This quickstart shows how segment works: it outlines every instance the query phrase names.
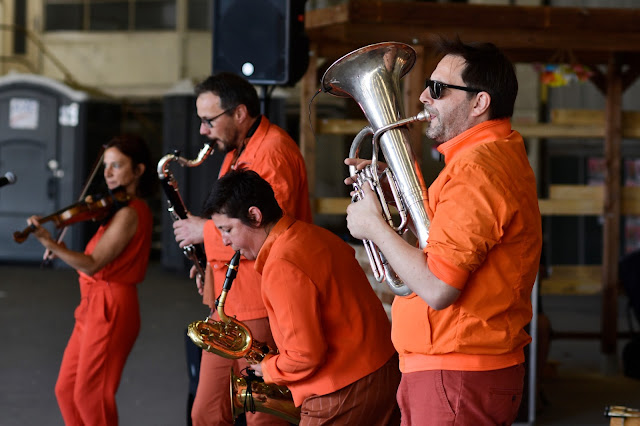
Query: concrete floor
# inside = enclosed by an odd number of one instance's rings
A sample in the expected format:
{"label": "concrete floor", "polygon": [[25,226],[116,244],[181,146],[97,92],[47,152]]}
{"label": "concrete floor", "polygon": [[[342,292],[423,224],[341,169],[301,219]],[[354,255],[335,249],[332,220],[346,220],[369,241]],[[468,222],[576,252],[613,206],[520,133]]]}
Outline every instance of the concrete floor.
{"label": "concrete floor", "polygon": [[[0,265],[0,405],[0,426],[62,425],[53,390],[62,353],[73,324],[73,311],[78,301],[77,279],[74,270],[42,270],[36,266]],[[141,333],[126,366],[117,397],[121,426],[180,426],[186,424],[186,407],[188,392],[187,364],[185,357],[184,330],[188,323],[206,317],[207,309],[202,305],[191,281],[181,275],[165,271],[156,263],[152,263],[145,282],[139,287],[142,319]],[[556,372],[542,381],[541,388],[546,403],[540,402],[535,425],[606,425],[610,422],[602,414],[606,405],[623,405],[640,409],[640,382],[615,374],[606,376],[600,373],[602,360],[598,340],[552,340],[550,358]],[[598,296],[545,296],[542,301],[554,329],[564,331],[598,331],[600,304]],[[620,330],[627,329],[626,317],[621,311]],[[621,340],[618,347],[620,352],[625,341]]]}

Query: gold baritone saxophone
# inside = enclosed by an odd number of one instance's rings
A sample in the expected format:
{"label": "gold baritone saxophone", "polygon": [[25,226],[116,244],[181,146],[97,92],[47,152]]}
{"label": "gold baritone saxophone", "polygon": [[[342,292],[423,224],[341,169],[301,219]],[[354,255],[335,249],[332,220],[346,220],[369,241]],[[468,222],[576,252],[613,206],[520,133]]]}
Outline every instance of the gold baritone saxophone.
{"label": "gold baritone saxophone", "polygon": [[[229,263],[222,291],[216,302],[216,309],[221,321],[216,321],[208,317],[203,321],[192,322],[187,329],[187,334],[196,345],[204,350],[229,359],[245,358],[251,364],[259,364],[268,353],[274,354],[278,351],[265,343],[253,339],[252,333],[244,323],[226,315],[224,311],[224,306],[227,295],[237,274],[240,260],[240,251],[236,251]],[[246,411],[271,413],[292,423],[298,424],[300,420],[300,409],[295,407],[291,393],[287,387],[273,384],[266,384],[250,370],[248,376],[236,377],[232,368],[230,374],[231,409],[234,420],[237,416]]]}
{"label": "gold baritone saxophone", "polygon": [[[188,218],[188,210],[179,192],[178,185],[173,174],[169,169],[170,162],[176,162],[183,167],[196,167],[203,163],[206,159],[213,151],[213,146],[207,142],[200,151],[196,159],[190,160],[180,156],[177,152],[168,154],[161,158],[157,166],[157,171],[161,186],[167,198],[167,208],[170,215],[174,221]],[[202,243],[195,245],[187,245],[182,249],[184,254],[193,264],[196,268],[197,272],[204,281],[206,265],[206,257]]]}

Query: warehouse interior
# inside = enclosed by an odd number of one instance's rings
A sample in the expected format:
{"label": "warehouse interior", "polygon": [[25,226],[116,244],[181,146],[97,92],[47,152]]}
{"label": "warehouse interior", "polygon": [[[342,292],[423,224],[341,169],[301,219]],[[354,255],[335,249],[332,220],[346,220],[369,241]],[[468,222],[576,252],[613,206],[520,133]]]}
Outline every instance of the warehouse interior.
{"label": "warehouse interior", "polygon": [[[255,52],[258,62],[267,47],[283,51],[288,63],[278,74],[252,77],[269,119],[287,130],[299,145],[306,163],[315,223],[333,231],[355,247],[364,270],[370,271],[361,244],[347,233],[344,210],[350,201],[343,161],[356,134],[367,122],[355,101],[319,92],[322,74],[335,60],[362,46],[389,41],[409,44],[416,52],[415,66],[402,80],[405,115],[415,115],[422,107],[418,97],[437,60],[430,48],[435,36],[460,36],[463,41],[490,41],[502,48],[516,65],[520,87],[512,124],[525,138],[529,160],[536,174],[544,242],[539,276],[532,300],[541,307],[531,329],[534,339],[529,351],[527,401],[517,421],[526,425],[606,425],[615,420],[602,414],[609,405],[640,409],[640,379],[628,377],[624,351],[640,329],[620,278],[620,263],[640,250],[640,34],[640,9],[634,0],[526,0],[412,1],[314,0],[283,2],[279,17],[291,31],[289,41],[269,40],[253,47],[251,41],[225,38],[239,24],[274,25],[270,21],[248,13],[249,6],[238,0],[235,9],[221,0],[7,0],[0,3],[0,156],[0,173],[13,172],[17,183],[0,188],[0,270],[0,341],[0,425],[63,424],[52,391],[77,302],[76,273],[58,264],[48,269],[41,266],[42,250],[31,240],[18,247],[10,234],[25,227],[27,216],[55,211],[76,201],[99,147],[115,133],[138,132],[149,142],[156,160],[171,152],[195,159],[206,140],[198,132],[193,86],[238,52]],[[118,396],[121,424],[177,425],[185,423],[188,388],[184,327],[207,313],[187,275],[190,265],[175,242],[163,193],[150,200],[155,222],[151,268],[140,290],[143,328],[124,373]],[[215,152],[202,166],[174,170],[184,201],[196,215],[220,166],[222,156]],[[416,124],[411,129],[411,143],[429,185],[442,167],[431,143]],[[37,103],[41,123],[34,129],[27,118],[15,126],[11,104],[32,112]],[[83,223],[69,229],[67,245],[82,247],[92,226]],[[370,281],[387,309],[394,297],[385,285]]]}

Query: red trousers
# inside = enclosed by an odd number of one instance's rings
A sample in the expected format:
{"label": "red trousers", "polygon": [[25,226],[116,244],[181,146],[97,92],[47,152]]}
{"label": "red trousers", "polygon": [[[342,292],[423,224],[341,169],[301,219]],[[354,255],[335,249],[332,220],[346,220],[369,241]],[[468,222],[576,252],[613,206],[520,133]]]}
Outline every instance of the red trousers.
{"label": "red trousers", "polygon": [[[232,366],[236,375],[240,375],[241,371],[249,365],[244,358],[238,359],[228,359],[207,351],[203,351],[202,355],[198,385],[191,413],[193,426],[229,426],[233,425],[231,410],[230,389],[230,373]],[[272,336],[267,317],[261,319],[242,321],[252,333],[254,339],[266,343],[275,348],[276,346]],[[264,425],[283,426],[288,426],[289,423],[277,417],[260,412],[246,414],[246,421],[248,426]]]}
{"label": "red trousers", "polygon": [[457,371],[441,370],[425,371],[403,374],[397,396],[402,415],[402,426],[416,425],[425,426],[448,426],[510,425],[515,421],[522,397],[525,371],[523,364],[503,369],[488,371]]}
{"label": "red trousers", "polygon": [[118,425],[118,417],[115,396],[126,360],[134,344],[140,329],[140,318],[137,291],[137,287],[97,282],[83,288],[81,301],[75,312],[75,325],[70,339],[65,350],[55,390],[56,397],[66,426],[87,425],[95,426],[104,425]]}
{"label": "red trousers", "polygon": [[400,425],[400,413],[395,396],[401,378],[401,374],[398,368],[398,356],[394,355],[379,369],[343,388],[326,395],[307,397],[301,405],[301,419],[300,426],[340,425],[395,426]]}

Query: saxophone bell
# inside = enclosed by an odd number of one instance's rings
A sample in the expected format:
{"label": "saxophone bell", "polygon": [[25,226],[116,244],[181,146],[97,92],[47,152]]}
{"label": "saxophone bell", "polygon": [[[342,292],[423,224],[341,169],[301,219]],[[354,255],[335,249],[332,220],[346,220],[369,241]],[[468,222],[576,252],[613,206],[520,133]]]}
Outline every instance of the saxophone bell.
{"label": "saxophone bell", "polygon": [[236,376],[232,367],[230,375],[230,386],[232,419],[235,420],[241,414],[245,412],[263,412],[277,416],[293,424],[299,424],[301,410],[293,404],[290,390],[286,387],[273,384],[267,384],[260,378],[255,375],[252,370],[248,369],[248,376]]}

